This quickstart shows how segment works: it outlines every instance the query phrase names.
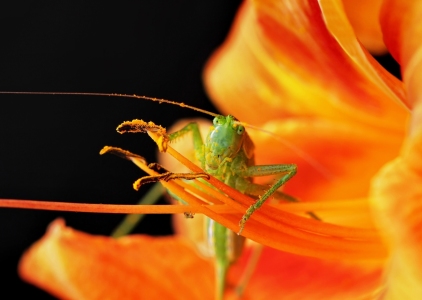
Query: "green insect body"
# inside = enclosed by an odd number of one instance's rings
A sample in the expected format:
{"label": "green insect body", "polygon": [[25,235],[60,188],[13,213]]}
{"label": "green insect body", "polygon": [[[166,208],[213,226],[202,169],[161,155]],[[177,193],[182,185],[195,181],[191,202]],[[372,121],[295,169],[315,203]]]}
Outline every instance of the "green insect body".
{"label": "green insect body", "polygon": [[[281,198],[294,201],[294,199],[276,190],[296,173],[296,165],[291,164],[285,165],[274,165],[254,166],[254,146],[244,127],[234,117],[230,116],[216,116],[213,121],[213,125],[205,141],[202,140],[197,123],[190,123],[180,130],[169,135],[170,142],[175,140],[189,132],[193,133],[193,140],[196,157],[204,171],[243,193],[256,197],[262,195],[247,211],[240,222],[240,233],[253,212],[257,209],[272,195]],[[227,272],[231,264],[240,256],[244,241],[244,238],[212,220],[207,220],[207,234],[208,246],[215,257],[217,298],[222,300],[224,292]],[[252,177],[259,176],[273,175],[276,174],[283,174],[271,188],[252,183]]]}
{"label": "green insect body", "polygon": [[[136,98],[181,106],[214,116],[213,124],[204,142],[201,136],[198,124],[194,122],[188,124],[180,130],[168,135],[164,128],[151,122],[147,123],[140,120],[129,121],[121,124],[117,129],[118,133],[131,132],[160,132],[165,143],[157,143],[161,152],[166,152],[167,141],[173,142],[188,133],[192,133],[195,156],[205,173],[179,173],[165,172],[159,175],[146,176],[135,181],[137,188],[144,183],[157,182],[161,180],[207,178],[209,174],[235,189],[256,199],[255,203],[248,208],[239,223],[239,230],[237,234],[211,219],[207,219],[206,230],[208,253],[213,255],[215,259],[216,289],[216,299],[223,299],[226,283],[227,272],[231,264],[240,256],[245,239],[240,235],[248,220],[254,212],[262,206],[269,197],[286,201],[297,202],[296,199],[277,190],[296,174],[297,168],[295,164],[262,165],[254,166],[254,146],[243,125],[232,116],[217,115],[188,105],[167,100],[133,95],[117,95],[121,97]],[[112,236],[117,237],[130,233],[140,216],[129,215],[113,232]],[[274,175],[279,176],[272,186],[260,185],[252,182],[252,177]],[[113,153],[126,158],[135,155],[114,147],[105,147],[101,153]],[[140,201],[140,204],[156,201],[162,189],[152,188],[150,195]],[[171,196],[183,204],[186,204],[184,200],[171,193]],[[237,287],[241,294],[245,285],[245,281]],[[308,215],[315,219],[320,220],[314,213],[308,211]],[[194,216],[188,212],[184,215],[190,219]],[[90,93],[83,93],[80,95],[98,95]],[[154,167],[163,168],[154,163]],[[81,93],[70,93],[79,95]],[[249,265],[253,267],[253,262]]]}

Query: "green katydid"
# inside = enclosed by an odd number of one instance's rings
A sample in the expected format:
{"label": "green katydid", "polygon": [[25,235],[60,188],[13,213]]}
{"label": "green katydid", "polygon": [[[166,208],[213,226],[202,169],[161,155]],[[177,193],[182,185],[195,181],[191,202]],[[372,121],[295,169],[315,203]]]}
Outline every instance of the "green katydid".
{"label": "green katydid", "polygon": [[[209,132],[204,142],[201,136],[198,124],[194,122],[188,124],[180,130],[170,134],[165,137],[170,142],[174,141],[188,133],[192,133],[195,155],[205,173],[212,175],[221,181],[243,193],[257,198],[256,202],[246,211],[239,223],[239,231],[238,235],[211,219],[207,219],[207,229],[209,245],[215,255],[217,299],[222,299],[224,292],[227,272],[230,266],[240,255],[244,239],[240,235],[247,221],[256,210],[270,197],[290,201],[297,201],[296,199],[277,190],[296,174],[297,168],[295,164],[263,165],[254,165],[254,148],[253,143],[246,131],[244,125],[230,115],[226,116],[211,114],[215,116]],[[271,187],[252,183],[252,176],[282,175]],[[157,130],[153,126],[149,129],[145,127],[141,130],[136,129],[137,125],[131,122],[125,122],[116,129],[119,133]],[[205,174],[188,175],[190,174],[176,174],[171,178],[191,179],[201,177]],[[147,182],[151,182],[163,180],[169,180],[169,172],[164,176],[148,176]],[[313,219],[319,219],[313,212],[307,212]],[[183,204],[184,201],[175,195],[171,196]],[[126,226],[124,221],[122,227]]]}
{"label": "green katydid", "polygon": [[[172,178],[190,179],[203,177],[207,174],[211,175],[243,193],[256,198],[256,202],[248,208],[239,223],[239,235],[210,219],[207,220],[207,229],[209,245],[215,255],[216,275],[216,294],[218,299],[222,299],[224,294],[227,270],[240,254],[244,239],[240,234],[251,216],[269,197],[290,201],[297,201],[296,199],[277,190],[295,175],[297,170],[296,165],[292,164],[266,165],[254,165],[254,146],[245,129],[245,125],[229,115],[225,116],[215,114],[183,104],[166,100],[134,95],[110,95],[113,96],[139,98],[147,100],[169,103],[190,108],[214,116],[213,124],[204,142],[202,138],[197,123],[190,123],[180,130],[164,137],[171,142],[188,133],[193,133],[193,143],[196,158],[204,171],[202,174],[172,174]],[[256,184],[251,181],[254,176],[281,175],[271,187]],[[102,96],[106,94],[86,93],[42,93],[27,93],[30,94],[52,94]],[[149,176],[148,181],[167,180],[171,177],[158,176]],[[130,131],[130,124],[125,124],[117,129],[121,132]],[[155,188],[151,192],[155,195],[146,199],[151,200],[163,190]],[[126,219],[121,227],[126,227],[128,223],[133,223],[137,221]],[[307,212],[313,219],[319,218],[311,212]],[[183,203],[183,199],[173,195],[176,199]],[[153,126],[148,130],[157,130]],[[186,217],[193,217],[188,212]]]}

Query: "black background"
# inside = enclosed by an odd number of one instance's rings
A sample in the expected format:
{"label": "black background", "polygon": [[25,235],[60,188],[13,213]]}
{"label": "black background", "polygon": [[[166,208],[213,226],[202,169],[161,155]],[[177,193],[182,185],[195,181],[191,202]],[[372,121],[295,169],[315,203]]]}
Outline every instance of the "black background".
{"label": "black background", "polygon": [[[224,39],[240,1],[215,0],[198,1],[14,1],[8,5],[0,4],[0,91],[47,91],[133,93],[181,101],[208,110],[215,111],[204,92],[201,80],[202,69],[208,57]],[[48,96],[30,95],[0,95],[0,198],[47,200],[74,202],[134,204],[143,194],[132,189],[132,182],[144,174],[132,164],[113,156],[101,156],[97,153],[105,145],[119,146],[145,156],[148,161],[155,161],[156,147],[148,137],[140,135],[119,135],[114,128],[124,120],[139,119],[150,120],[167,127],[179,118],[199,115],[190,110],[132,99],[103,97]],[[120,215],[50,212],[12,209],[0,209],[0,294],[15,298],[50,299],[49,295],[21,281],[17,275],[16,266],[22,252],[43,235],[48,224],[60,215],[70,227],[94,234],[109,234],[121,219]],[[171,233],[169,216],[152,215],[147,217],[135,232],[162,235]],[[399,67],[387,56],[380,59],[397,74]]]}
{"label": "black background", "polygon": [[[0,3],[0,91],[47,91],[135,93],[180,101],[206,109],[215,111],[203,91],[201,75],[204,64],[212,52],[224,40],[240,1],[54,1],[10,1],[9,8]],[[105,145],[118,146],[143,155],[150,161],[155,161],[156,147],[147,136],[130,134],[121,136],[114,130],[122,121],[136,119],[150,120],[167,127],[179,118],[194,116],[198,113],[177,107],[144,102],[140,100],[104,97],[43,96],[28,95],[22,96],[0,95],[0,198],[66,201],[71,202],[135,204],[141,196],[132,189],[132,182],[144,174],[132,164],[113,156],[101,156],[97,153]],[[16,266],[22,252],[43,235],[48,224],[61,215],[69,226],[94,234],[109,234],[121,219],[121,215],[50,212],[12,209],[0,209],[0,294],[15,298],[29,296],[33,299],[51,298],[47,294],[21,281],[17,275]],[[169,216],[146,216],[136,232],[163,235],[171,232]]]}

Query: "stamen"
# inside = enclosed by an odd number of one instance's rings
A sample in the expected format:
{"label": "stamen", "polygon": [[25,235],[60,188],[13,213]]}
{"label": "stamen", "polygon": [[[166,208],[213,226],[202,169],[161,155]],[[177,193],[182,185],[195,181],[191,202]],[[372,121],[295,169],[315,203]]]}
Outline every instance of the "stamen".
{"label": "stamen", "polygon": [[168,181],[177,179],[192,180],[200,178],[204,178],[208,180],[209,176],[207,173],[178,173],[166,172],[161,174],[150,176],[145,176],[141,178],[138,179],[133,185],[135,190],[138,190],[141,186],[145,184],[158,182],[161,181]]}
{"label": "stamen", "polygon": [[[324,258],[332,258],[343,259],[345,254],[352,259],[368,259],[377,260],[385,256],[387,252],[375,230],[351,228],[325,223],[294,215],[271,206],[265,205],[253,214],[253,216],[248,222],[244,232],[245,236],[263,244],[270,245],[278,249],[298,254]],[[223,219],[219,214],[217,219],[206,213],[205,214],[218,222],[234,231],[238,230],[238,222],[243,213],[254,200],[247,196],[229,187],[210,175],[209,183],[230,197],[222,197],[223,202],[242,214],[225,214]],[[202,172],[202,170],[168,145],[167,152],[194,172]],[[147,132],[154,141],[159,142],[160,136],[153,132]]]}
{"label": "stamen", "polygon": [[108,146],[104,146],[100,151],[100,153],[98,154],[102,155],[108,153],[112,154],[124,159],[130,160],[131,157],[135,157],[139,159],[144,161],[146,165],[146,160],[141,156],[133,153],[129,151],[116,147]]}
{"label": "stamen", "polygon": [[[264,205],[248,220],[243,234],[247,237],[260,243],[285,251],[297,254],[323,258],[342,259],[346,256],[351,260],[375,260],[384,259],[387,254],[386,250],[375,230],[352,228],[330,224],[295,215],[281,209],[280,203],[278,206]],[[131,205],[91,204],[52,202],[26,200],[4,199],[0,201],[0,207],[7,207],[79,212],[148,214],[161,213],[201,213],[213,219],[224,226],[234,231],[239,230],[238,223],[244,212],[255,200],[229,187],[220,181],[211,176],[207,181],[215,187],[218,191],[195,179],[195,185],[189,185],[178,179],[162,183],[164,187],[184,200],[189,205]],[[156,171],[149,169],[144,158],[118,148],[108,147],[103,149],[102,153],[110,152],[131,160],[139,167],[151,176],[160,175]],[[194,172],[203,173],[201,169],[169,146],[162,148]],[[294,205],[298,205],[301,211],[318,211],[318,204],[322,208],[330,208],[330,204],[295,203],[283,205],[286,210]],[[148,130],[148,134],[159,143],[163,144],[162,130],[152,132]],[[218,203],[213,206],[208,203]],[[151,125],[149,128],[158,128]],[[336,205],[332,204],[331,208]]]}
{"label": "stamen", "polygon": [[282,202],[268,204],[271,206],[288,212],[295,212],[318,211],[339,211],[348,210],[346,211],[355,210],[365,210],[369,209],[368,201],[365,197],[361,199],[356,199],[340,200],[332,201],[310,202],[297,202],[293,203],[289,202]]}
{"label": "stamen", "polygon": [[119,125],[116,129],[117,132],[122,134],[125,133],[142,133],[153,132],[157,133],[161,136],[165,136],[166,134],[166,130],[165,128],[150,121],[151,122],[146,122],[142,120],[135,119],[131,121],[126,121]]}
{"label": "stamen", "polygon": [[[104,213],[127,214],[170,214],[190,212],[193,213],[203,213],[205,205],[191,205],[187,206],[177,205],[129,205],[99,204],[79,203],[59,202],[45,201],[29,200],[7,199],[0,199],[0,207],[7,208],[13,208],[28,209],[41,210],[64,211],[76,212],[93,213]],[[220,208],[224,211],[226,208]]]}

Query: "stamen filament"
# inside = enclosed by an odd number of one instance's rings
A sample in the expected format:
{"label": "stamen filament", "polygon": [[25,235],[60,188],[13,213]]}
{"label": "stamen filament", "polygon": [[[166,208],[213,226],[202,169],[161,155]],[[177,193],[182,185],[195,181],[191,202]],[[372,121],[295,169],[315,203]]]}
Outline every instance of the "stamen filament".
{"label": "stamen filament", "polygon": [[[341,258],[347,255],[352,259],[379,259],[387,254],[376,230],[360,229],[340,226],[312,220],[289,213],[265,204],[261,209],[255,212],[252,218],[248,222],[249,226],[245,227],[244,235],[260,243],[267,244],[279,249],[298,254],[329,258]],[[240,212],[240,214],[229,214],[222,218],[218,214],[218,219],[206,214],[218,222],[234,231],[238,230],[240,217],[249,205],[253,203],[253,199],[229,187],[220,181],[210,176],[209,182],[218,189],[229,196],[222,199],[226,204]],[[204,172],[189,160],[168,145],[166,151],[194,172]],[[157,143],[161,143],[158,134],[148,131],[149,136]],[[314,210],[306,208],[304,211]]]}
{"label": "stamen filament", "polygon": [[[386,251],[375,230],[352,228],[325,223],[292,214],[287,211],[315,211],[327,209],[344,209],[348,206],[357,209],[365,205],[364,199],[359,202],[343,201],[339,204],[334,202],[320,203],[305,203],[265,205],[255,212],[245,228],[244,235],[260,243],[285,251],[302,255],[324,258],[343,259],[345,255],[350,259],[384,259]],[[1,199],[0,207],[8,207],[80,212],[148,214],[181,213],[202,213],[234,231],[239,231],[239,221],[246,210],[255,200],[226,185],[222,182],[211,176],[208,181],[215,189],[195,178],[195,185],[187,184],[181,180],[161,181],[164,187],[188,203],[188,205],[124,205],[71,203],[7,199]],[[167,147],[167,152],[193,171],[199,173],[204,172],[198,167],[171,147]],[[127,157],[139,167],[151,176],[159,173],[148,168],[145,161],[137,157]],[[159,135],[153,132],[147,132],[157,142]]]}
{"label": "stamen filament", "polygon": [[[333,236],[341,238],[371,240],[380,241],[379,234],[374,229],[367,229],[353,228],[320,222],[291,214],[269,205],[265,205],[259,210],[255,212],[253,217],[264,224],[273,228],[282,228],[287,231],[295,230],[295,234],[303,234],[305,231],[327,236]],[[226,185],[212,176],[210,176],[209,182],[217,188],[230,196],[221,198],[226,204],[242,213],[255,201],[253,199]],[[204,172],[201,169],[170,146],[167,146],[167,152],[174,157],[191,170],[195,172]],[[156,143],[160,136],[154,132],[147,132]],[[295,203],[290,206],[304,204],[306,203]],[[305,207],[304,211],[314,210]]]}
{"label": "stamen filament", "polygon": [[[132,205],[110,204],[75,203],[29,200],[7,199],[0,199],[0,207],[9,208],[31,209],[40,210],[68,211],[73,212],[98,213],[132,214],[130,213],[141,214],[168,214],[183,213],[188,211],[194,213],[204,213],[204,207],[209,205],[191,205],[187,206],[179,205]],[[223,208],[219,206],[226,206],[224,205],[216,205],[216,211],[222,210],[223,211],[229,212],[228,208]]]}
{"label": "stamen filament", "polygon": [[287,212],[301,212],[303,213],[309,211],[319,211],[348,210],[346,211],[355,210],[360,210],[369,209],[368,199],[358,199],[338,200],[334,201],[312,202],[297,202],[293,203],[289,202],[275,203],[269,204],[269,206],[280,209]]}

